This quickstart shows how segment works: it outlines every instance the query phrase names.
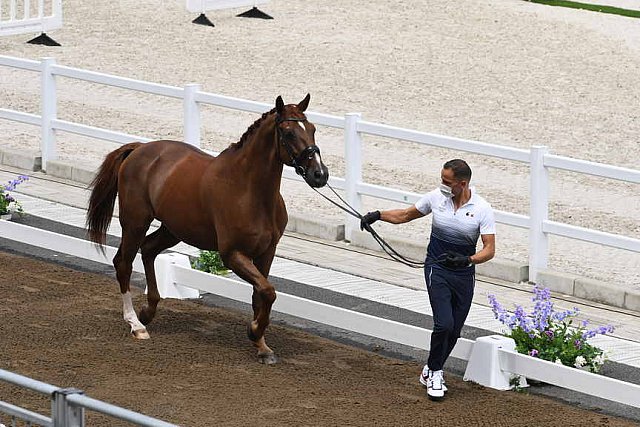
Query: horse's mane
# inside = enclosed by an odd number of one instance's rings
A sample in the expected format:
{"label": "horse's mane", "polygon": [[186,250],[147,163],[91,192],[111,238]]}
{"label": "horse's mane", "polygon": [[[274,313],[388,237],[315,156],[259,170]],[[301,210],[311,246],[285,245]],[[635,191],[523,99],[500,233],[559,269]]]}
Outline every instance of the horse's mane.
{"label": "horse's mane", "polygon": [[266,118],[268,116],[276,111],[276,107],[267,112],[263,113],[261,117],[257,119],[254,123],[250,125],[248,129],[246,130],[237,143],[231,143],[224,151],[228,150],[233,151],[240,149],[248,138],[261,124]]}

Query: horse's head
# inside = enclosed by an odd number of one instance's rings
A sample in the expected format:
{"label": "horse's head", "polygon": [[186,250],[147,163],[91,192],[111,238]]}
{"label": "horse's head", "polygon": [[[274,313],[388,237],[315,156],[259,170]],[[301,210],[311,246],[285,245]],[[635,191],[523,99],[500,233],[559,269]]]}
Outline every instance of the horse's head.
{"label": "horse's head", "polygon": [[285,105],[280,95],[276,100],[276,136],[279,146],[280,157],[284,164],[294,167],[297,174],[301,175],[311,187],[321,187],[326,184],[329,176],[328,168],[323,164],[320,153],[320,149],[315,145],[315,126],[309,122],[304,114],[311,96],[309,94],[298,104]]}

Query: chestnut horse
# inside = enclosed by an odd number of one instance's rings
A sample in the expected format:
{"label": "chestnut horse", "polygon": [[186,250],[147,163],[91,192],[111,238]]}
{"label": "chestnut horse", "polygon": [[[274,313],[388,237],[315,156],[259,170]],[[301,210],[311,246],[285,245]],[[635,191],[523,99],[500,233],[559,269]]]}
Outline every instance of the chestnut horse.
{"label": "chestnut horse", "polygon": [[[276,357],[265,341],[264,335],[276,295],[274,287],[267,279],[275,252],[288,220],[285,204],[280,193],[283,165],[292,166],[311,187],[323,187],[328,181],[328,169],[323,163],[314,139],[315,127],[304,114],[310,99],[309,94],[298,104],[285,105],[280,95],[276,100],[275,108],[264,114],[250,126],[240,139],[215,157],[182,142],[165,140],[146,143],[129,143],[108,154],[93,181],[87,216],[87,226],[90,239],[102,248],[113,213],[116,194],[119,201],[119,218],[122,229],[121,242],[113,261],[123,300],[124,319],[129,323],[133,336],[142,339],[150,338],[144,326],[153,319],[160,298],[155,277],[154,260],[158,254],[182,241],[201,249],[218,251],[225,265],[240,277],[253,285],[252,305],[254,314],[247,333],[257,349],[259,362],[271,364],[276,362]],[[133,307],[130,291],[132,263],[140,248],[148,287],[148,305],[140,311],[138,319]],[[146,232],[154,218],[161,222],[161,227],[147,236]]]}

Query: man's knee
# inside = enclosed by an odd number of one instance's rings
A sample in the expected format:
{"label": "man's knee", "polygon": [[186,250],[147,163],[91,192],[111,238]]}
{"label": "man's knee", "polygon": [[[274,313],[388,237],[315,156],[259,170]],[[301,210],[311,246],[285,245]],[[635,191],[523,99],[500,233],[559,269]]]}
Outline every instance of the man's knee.
{"label": "man's knee", "polygon": [[455,332],[454,329],[454,324],[453,319],[442,319],[440,320],[436,320],[434,323],[434,328],[433,332],[436,333],[445,333],[448,335],[450,335]]}

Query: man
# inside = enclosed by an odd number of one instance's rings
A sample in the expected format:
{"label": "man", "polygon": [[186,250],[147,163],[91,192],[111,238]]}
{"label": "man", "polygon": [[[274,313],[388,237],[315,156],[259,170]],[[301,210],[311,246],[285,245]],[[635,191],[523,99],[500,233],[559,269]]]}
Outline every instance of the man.
{"label": "man", "polygon": [[[454,159],[445,163],[442,170],[440,187],[426,194],[413,206],[403,209],[369,212],[361,219],[361,230],[378,220],[396,224],[406,223],[433,212],[432,229],[424,269],[425,279],[433,314],[434,323],[428,360],[419,379],[421,384],[427,387],[427,394],[431,400],[442,400],[446,390],[442,367],[456,343],[471,306],[475,281],[475,265],[488,261],[495,256],[495,222],[492,207],[470,187],[471,169],[464,160]],[[476,252],[478,237],[482,238],[483,248]]]}

